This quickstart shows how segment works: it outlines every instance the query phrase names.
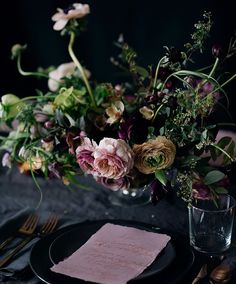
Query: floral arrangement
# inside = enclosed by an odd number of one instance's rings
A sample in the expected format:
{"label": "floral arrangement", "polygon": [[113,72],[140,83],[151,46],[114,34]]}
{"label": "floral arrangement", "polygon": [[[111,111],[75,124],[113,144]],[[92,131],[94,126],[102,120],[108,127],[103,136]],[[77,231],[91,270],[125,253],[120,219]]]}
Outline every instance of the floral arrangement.
{"label": "floral arrangement", "polygon": [[[139,66],[136,52],[120,36],[116,44],[120,51],[117,59],[111,58],[112,63],[130,75],[127,81],[113,85],[109,83],[98,83],[92,79],[91,73],[80,62],[74,52],[75,38],[85,29],[86,17],[90,12],[90,6],[76,3],[65,9],[60,9],[53,15],[54,29],[69,37],[68,51],[72,61],[61,65],[56,68],[40,69],[36,72],[27,72],[21,69],[21,56],[26,47],[18,44],[12,47],[12,57],[17,60],[18,69],[22,75],[44,77],[48,78],[48,92],[44,94],[37,90],[35,96],[20,98],[13,94],[2,95],[0,107],[0,117],[2,122],[7,124],[11,129],[8,135],[1,137],[1,150],[5,151],[2,161],[3,166],[11,167],[13,162],[17,163],[21,173],[30,172],[38,186],[36,175],[40,172],[48,178],[55,176],[68,185],[78,182],[77,176],[81,174],[92,175],[97,182],[112,190],[129,189],[150,183],[152,198],[154,204],[165,192],[174,191],[186,201],[196,198],[204,199],[217,198],[218,194],[226,193],[227,177],[226,172],[219,169],[229,168],[234,160],[234,143],[229,136],[216,141],[216,135],[219,125],[210,123],[210,119],[222,100],[228,100],[223,87],[236,77],[235,73],[222,82],[221,63],[230,58],[236,50],[236,40],[232,38],[226,53],[220,45],[213,45],[212,51],[214,63],[210,66],[195,70],[193,56],[197,52],[203,53],[205,41],[209,35],[212,24],[210,13],[204,13],[203,19],[196,24],[190,42],[180,51],[173,47],[165,48],[165,53],[156,66],[143,67]],[[221,163],[214,167],[212,161],[218,161],[221,156]]]}

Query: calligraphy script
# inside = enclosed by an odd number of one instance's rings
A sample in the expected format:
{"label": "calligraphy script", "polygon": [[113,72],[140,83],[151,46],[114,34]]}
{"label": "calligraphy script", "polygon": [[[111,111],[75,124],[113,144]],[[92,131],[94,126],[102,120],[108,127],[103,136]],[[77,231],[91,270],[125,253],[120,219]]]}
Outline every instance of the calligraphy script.
{"label": "calligraphy script", "polygon": [[170,239],[169,235],[155,233],[131,227],[129,227],[107,223],[98,230],[95,234],[90,237],[88,241],[70,256],[66,259],[53,266],[51,269],[54,272],[64,274],[68,276],[77,278],[97,283],[108,284],[124,284],[136,277],[140,274],[154,261],[157,256],[167,244]]}

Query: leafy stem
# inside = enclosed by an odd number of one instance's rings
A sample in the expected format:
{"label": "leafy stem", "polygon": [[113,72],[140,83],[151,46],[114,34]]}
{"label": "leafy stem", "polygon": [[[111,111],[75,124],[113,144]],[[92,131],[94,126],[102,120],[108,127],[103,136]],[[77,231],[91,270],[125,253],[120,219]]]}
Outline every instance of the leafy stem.
{"label": "leafy stem", "polygon": [[236,78],[236,74],[235,74],[232,76],[226,81],[211,92],[210,91],[209,95],[221,89],[223,88],[221,87],[223,87],[229,83],[234,79]]}
{"label": "leafy stem", "polygon": [[208,77],[209,78],[213,76],[219,63],[219,58],[217,57],[214,64],[212,69],[209,74]]}
{"label": "leafy stem", "polygon": [[96,107],[96,102],[93,94],[89,83],[86,76],[83,68],[79,61],[75,55],[73,50],[73,46],[75,39],[75,34],[76,33],[72,32],[70,34],[70,39],[68,47],[68,51],[72,59],[76,66],[79,70],[86,87],[91,99],[92,103],[93,106]]}
{"label": "leafy stem", "polygon": [[233,162],[236,160],[230,156],[226,151],[217,145],[213,143],[209,145],[212,146],[220,151],[229,158],[230,161]]}
{"label": "leafy stem", "polygon": [[45,74],[41,72],[27,72],[22,69],[21,64],[21,54],[20,52],[17,58],[17,68],[20,74],[24,76],[32,76],[43,77],[48,78],[48,75]]}
{"label": "leafy stem", "polygon": [[153,85],[153,94],[156,86],[157,78],[160,66],[163,60],[165,60],[166,57],[165,56],[160,59],[156,68],[154,80]]}

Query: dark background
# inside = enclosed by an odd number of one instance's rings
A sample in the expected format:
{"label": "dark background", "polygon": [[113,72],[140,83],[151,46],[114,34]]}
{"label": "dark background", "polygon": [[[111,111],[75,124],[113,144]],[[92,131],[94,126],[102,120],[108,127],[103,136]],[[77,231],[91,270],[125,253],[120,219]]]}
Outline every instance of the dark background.
{"label": "dark background", "polygon": [[[202,17],[203,11],[212,11],[214,23],[212,35],[207,44],[208,50],[203,56],[197,59],[203,66],[213,62],[210,50],[213,43],[220,42],[227,44],[230,38],[234,34],[236,23],[233,1],[200,0],[196,1],[168,1],[148,0],[144,1],[136,0],[93,0],[85,2],[91,5],[91,13],[88,18],[88,30],[76,42],[75,49],[78,56],[86,67],[92,72],[93,78],[101,82],[111,81],[116,82],[120,81],[119,72],[110,62],[110,57],[118,53],[113,43],[122,32],[126,40],[139,54],[140,65],[155,65],[164,54],[163,45],[174,46],[181,49],[185,43],[190,40],[190,35],[193,31],[193,25]],[[46,90],[47,81],[45,79],[39,80],[19,75],[17,71],[15,62],[10,60],[10,50],[12,45],[16,43],[27,44],[29,49],[24,53],[22,66],[26,70],[34,70],[39,66],[45,68],[51,65],[57,65],[71,60],[67,52],[68,37],[61,37],[60,33],[52,29],[53,23],[50,18],[56,11],[57,7],[65,8],[76,1],[62,0],[15,0],[1,3],[1,15],[0,19],[1,29],[0,52],[1,73],[0,78],[0,95],[11,92],[19,96],[33,95],[36,88],[42,88]],[[230,111],[236,121],[236,115],[234,110],[236,82],[226,88],[231,102]],[[232,74],[236,72],[236,55],[233,60],[224,67]],[[219,116],[225,116],[219,112]]]}

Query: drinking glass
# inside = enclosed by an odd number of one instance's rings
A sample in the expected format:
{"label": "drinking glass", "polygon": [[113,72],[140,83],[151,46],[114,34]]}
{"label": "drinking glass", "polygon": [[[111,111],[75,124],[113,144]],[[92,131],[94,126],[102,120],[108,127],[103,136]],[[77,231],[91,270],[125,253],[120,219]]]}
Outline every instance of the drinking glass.
{"label": "drinking glass", "polygon": [[220,254],[225,251],[230,247],[233,224],[235,209],[235,201],[233,197],[228,195],[221,195],[215,200],[197,200],[192,204],[188,207],[189,217],[189,225],[190,245],[194,247],[198,251],[212,255]]}

